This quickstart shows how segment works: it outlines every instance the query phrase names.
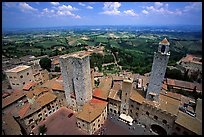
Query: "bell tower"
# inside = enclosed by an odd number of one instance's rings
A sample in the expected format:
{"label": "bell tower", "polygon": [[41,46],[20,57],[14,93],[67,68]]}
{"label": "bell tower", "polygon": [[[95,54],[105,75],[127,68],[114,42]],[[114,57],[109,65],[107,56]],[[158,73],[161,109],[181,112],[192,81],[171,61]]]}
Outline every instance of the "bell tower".
{"label": "bell tower", "polygon": [[166,38],[164,38],[159,44],[158,51],[156,52],[154,52],[154,57],[152,66],[151,75],[150,74],[148,89],[147,87],[146,99],[154,101],[158,101],[159,99],[160,92],[162,85],[162,84],[166,70],[168,61],[169,59],[170,54],[169,50],[169,46],[170,44]]}

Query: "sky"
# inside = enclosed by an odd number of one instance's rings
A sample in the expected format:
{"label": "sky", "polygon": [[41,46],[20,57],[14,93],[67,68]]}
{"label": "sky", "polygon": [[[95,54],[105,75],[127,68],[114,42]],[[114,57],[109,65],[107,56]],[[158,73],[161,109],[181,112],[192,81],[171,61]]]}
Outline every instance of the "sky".
{"label": "sky", "polygon": [[26,28],[47,27],[70,26],[93,25],[202,25],[202,2],[2,2],[2,28]]}

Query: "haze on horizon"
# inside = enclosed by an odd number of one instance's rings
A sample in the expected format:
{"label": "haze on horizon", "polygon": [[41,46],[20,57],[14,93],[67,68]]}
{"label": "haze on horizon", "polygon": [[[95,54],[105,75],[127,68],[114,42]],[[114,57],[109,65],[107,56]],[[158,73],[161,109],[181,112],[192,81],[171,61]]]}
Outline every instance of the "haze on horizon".
{"label": "haze on horizon", "polygon": [[202,2],[2,2],[2,28],[24,28],[47,27],[70,26],[93,25],[91,26],[100,25],[163,25],[202,25]]}

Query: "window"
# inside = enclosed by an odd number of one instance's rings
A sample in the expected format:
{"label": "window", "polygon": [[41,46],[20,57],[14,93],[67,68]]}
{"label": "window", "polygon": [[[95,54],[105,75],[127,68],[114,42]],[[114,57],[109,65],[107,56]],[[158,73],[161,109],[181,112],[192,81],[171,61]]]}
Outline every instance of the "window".
{"label": "window", "polygon": [[132,108],[135,106],[131,105]]}
{"label": "window", "polygon": [[115,115],[116,114],[116,110],[114,110]]}
{"label": "window", "polygon": [[12,83],[12,85],[15,85],[15,83]]}
{"label": "window", "polygon": [[23,78],[22,74],[20,77],[21,78]]}
{"label": "window", "polygon": [[132,113],[132,110],[130,110],[130,113]]}
{"label": "window", "polygon": [[95,123],[92,125],[95,126]]}
{"label": "window", "polygon": [[29,73],[26,74],[29,75]]}
{"label": "window", "polygon": [[138,116],[138,113],[136,113],[136,116]]}
{"label": "window", "polygon": [[101,119],[98,119],[98,123],[100,120]]}
{"label": "window", "polygon": [[12,78],[10,75],[9,78]]}
{"label": "window", "polygon": [[156,116],[154,116],[154,119],[157,120],[159,118]]}
{"label": "window", "polygon": [[178,131],[180,131],[180,128],[178,127],[174,128]]}
{"label": "window", "polygon": [[139,110],[138,106],[136,109]]}
{"label": "window", "polygon": [[26,82],[23,82],[23,86],[25,83]]}
{"label": "window", "polygon": [[124,94],[127,96],[127,93]]}
{"label": "window", "polygon": [[83,125],[84,127],[84,124]]}
{"label": "window", "polygon": [[100,123],[98,126],[99,129],[100,125]]}
{"label": "window", "polygon": [[94,130],[95,132],[95,127]]}
{"label": "window", "polygon": [[145,112],[147,113],[145,114],[149,116],[149,112]]}
{"label": "window", "polygon": [[29,121],[29,125],[32,121],[33,123],[33,119],[30,119]]}
{"label": "window", "polygon": [[165,120],[161,121],[165,124],[168,122]]}
{"label": "window", "polygon": [[33,125],[31,126],[32,130],[35,126]]}
{"label": "window", "polygon": [[110,109],[111,113],[113,111],[111,107]]}
{"label": "window", "polygon": [[20,85],[18,83],[15,85]]}

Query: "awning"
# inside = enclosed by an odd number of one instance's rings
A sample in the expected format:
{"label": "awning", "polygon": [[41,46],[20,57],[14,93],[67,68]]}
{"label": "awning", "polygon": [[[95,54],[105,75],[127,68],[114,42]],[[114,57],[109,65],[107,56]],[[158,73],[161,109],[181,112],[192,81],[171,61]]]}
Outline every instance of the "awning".
{"label": "awning", "polygon": [[131,117],[124,114],[122,114],[118,117],[130,123],[134,122],[133,121],[133,119]]}

